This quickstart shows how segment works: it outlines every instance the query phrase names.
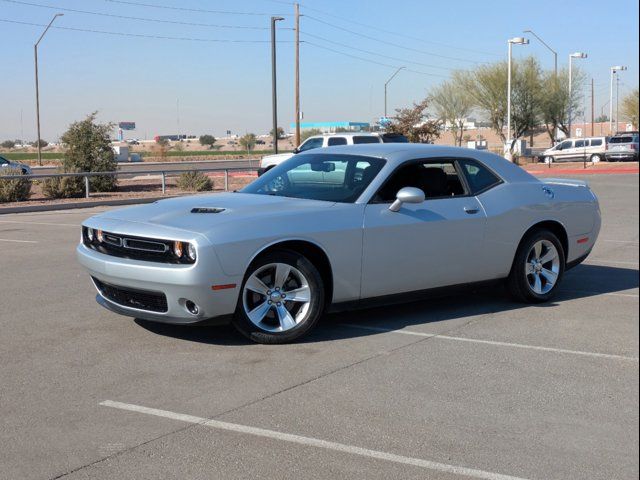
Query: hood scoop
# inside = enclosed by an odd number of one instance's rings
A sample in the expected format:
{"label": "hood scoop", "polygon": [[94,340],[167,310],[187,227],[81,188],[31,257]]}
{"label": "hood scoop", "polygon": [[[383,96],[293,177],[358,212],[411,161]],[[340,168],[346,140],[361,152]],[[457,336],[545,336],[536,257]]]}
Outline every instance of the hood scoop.
{"label": "hood scoop", "polygon": [[221,213],[225,211],[225,208],[213,207],[196,207],[191,209],[191,213],[202,214],[214,214]]}

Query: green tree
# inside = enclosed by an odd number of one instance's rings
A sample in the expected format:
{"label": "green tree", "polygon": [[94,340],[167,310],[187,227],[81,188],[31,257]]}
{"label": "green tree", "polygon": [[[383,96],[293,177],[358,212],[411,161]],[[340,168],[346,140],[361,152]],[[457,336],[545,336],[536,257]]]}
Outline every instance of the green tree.
{"label": "green tree", "polygon": [[[281,127],[277,127],[277,137],[278,139],[282,139],[285,138],[285,132],[283,128]],[[273,138],[273,133],[274,133],[273,129],[271,129],[270,134],[271,138]]]}
{"label": "green tree", "polygon": [[436,120],[430,120],[427,115],[428,98],[418,103],[414,103],[412,107],[400,109],[396,109],[396,113],[391,122],[387,128],[387,132],[401,134],[407,137],[410,142],[417,143],[432,143],[440,134],[439,122]]}
{"label": "green tree", "polygon": [[[49,145],[50,144],[46,141],[41,139],[40,142],[40,147],[43,148]],[[35,141],[31,143],[32,148],[33,147],[37,147],[38,145],[38,141]]]}
{"label": "green tree", "polygon": [[581,93],[583,89],[585,77],[581,71],[577,68],[573,70],[571,99],[569,95],[569,76],[567,68],[559,71],[557,75],[553,72],[547,72],[542,75],[541,85],[540,119],[544,124],[548,134],[552,142],[556,140],[555,135],[556,130],[562,131],[566,136],[570,136],[569,131],[568,123],[569,109],[575,114],[579,109],[582,98]]}
{"label": "green tree", "polygon": [[11,149],[15,147],[15,142],[12,140],[4,140],[0,145],[2,148],[7,149]]}
{"label": "green tree", "polygon": [[621,109],[622,117],[633,125],[633,128],[638,129],[639,92],[638,87],[622,99]]}
{"label": "green tree", "polygon": [[206,134],[199,137],[199,143],[203,146],[205,146],[209,148],[209,149],[213,148],[213,147],[216,142],[216,138],[212,135]]}
{"label": "green tree", "polygon": [[239,139],[239,143],[243,148],[249,152],[254,149],[256,144],[257,138],[255,134],[253,133],[248,133]]}
{"label": "green tree", "polygon": [[319,129],[314,129],[316,128],[312,129],[308,129],[303,131],[300,136],[301,138],[301,143],[305,141],[307,139],[312,136],[321,135],[323,132]]}
{"label": "green tree", "polygon": [[[115,126],[111,123],[100,124],[96,122],[97,112],[93,112],[83,120],[72,123],[60,139],[66,145],[66,149],[62,167],[65,172],[111,172],[117,169],[114,153],[110,143],[110,133]],[[90,183],[92,191],[112,191],[116,189],[117,183],[114,176],[98,176],[91,178]]]}
{"label": "green tree", "polygon": [[540,117],[542,99],[541,80],[542,72],[538,61],[533,57],[529,57],[523,61],[515,63],[512,81],[512,101],[511,122],[513,133],[513,137],[510,149],[512,153],[516,140],[535,128]]}
{"label": "green tree", "polygon": [[453,81],[446,81],[441,84],[432,90],[429,98],[438,119],[441,123],[449,127],[453,134],[456,145],[461,146],[464,136],[464,124],[466,119],[470,114],[474,107],[473,99],[466,90],[461,83]]}
{"label": "green tree", "polygon": [[604,123],[609,122],[609,117],[606,115],[600,115],[596,117],[594,121],[596,123]]}

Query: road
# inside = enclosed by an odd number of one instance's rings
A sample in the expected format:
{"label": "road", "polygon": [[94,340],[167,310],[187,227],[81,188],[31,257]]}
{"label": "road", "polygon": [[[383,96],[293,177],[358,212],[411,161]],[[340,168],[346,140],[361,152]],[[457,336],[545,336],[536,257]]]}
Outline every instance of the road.
{"label": "road", "polygon": [[[259,165],[259,159],[247,160],[214,160],[196,161],[174,162],[153,162],[119,163],[119,169],[123,171],[151,171],[162,170],[169,171],[189,169],[197,170],[201,169],[224,168],[257,168]],[[33,167],[33,174],[43,174],[56,173],[58,167],[45,166],[41,167]]]}
{"label": "road", "polygon": [[632,175],[594,175],[588,179],[601,200],[603,228],[595,250],[585,263],[568,273],[556,301],[532,307],[511,302],[500,289],[475,291],[454,297],[329,316],[303,343],[279,346],[249,344],[229,327],[181,327],[161,325],[120,317],[96,305],[90,280],[74,259],[81,220],[103,209],[7,215],[0,216],[0,243],[3,252],[0,270],[0,409],[0,479],[111,479],[115,478],[220,479],[272,478],[287,479],[363,478],[370,479],[585,479],[638,478],[638,244],[639,239],[638,174]]}

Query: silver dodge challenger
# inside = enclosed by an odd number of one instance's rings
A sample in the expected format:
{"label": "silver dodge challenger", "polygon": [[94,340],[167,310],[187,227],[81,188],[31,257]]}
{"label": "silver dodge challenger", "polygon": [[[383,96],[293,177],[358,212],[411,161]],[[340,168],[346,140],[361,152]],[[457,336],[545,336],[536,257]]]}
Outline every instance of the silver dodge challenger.
{"label": "silver dodge challenger", "polygon": [[580,263],[590,254],[601,228],[599,202],[585,182],[570,179],[540,180],[501,157],[482,151],[417,144],[377,144],[326,148],[300,154],[264,174],[238,192],[182,197],[102,213],[85,220],[76,256],[89,273],[97,290],[97,302],[115,313],[147,320],[177,324],[230,322],[253,342],[286,343],[308,334],[325,312],[399,301],[441,288],[502,280],[518,301],[533,303],[548,301],[557,291],[566,270]]}

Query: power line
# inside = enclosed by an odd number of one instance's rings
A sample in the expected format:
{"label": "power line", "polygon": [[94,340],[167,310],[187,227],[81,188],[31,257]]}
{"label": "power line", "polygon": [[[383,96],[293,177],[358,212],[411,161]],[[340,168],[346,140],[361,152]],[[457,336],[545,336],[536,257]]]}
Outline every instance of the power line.
{"label": "power line", "polygon": [[325,42],[340,46],[346,48],[381,57],[402,62],[407,63],[418,65],[430,68],[440,69],[449,71],[452,70],[451,68],[423,63],[391,56],[385,55],[381,53],[368,50],[362,49],[355,47],[342,43],[327,39],[323,37],[303,31],[304,32],[300,32],[305,36],[311,37]]}
{"label": "power line", "polygon": [[[359,60],[378,65],[393,68],[399,68],[398,65],[394,65],[381,62],[354,55],[328,47],[316,44],[308,41],[304,41],[304,44],[328,51]],[[449,78],[449,76],[408,69],[405,68],[404,71],[429,76],[444,78]]]}
{"label": "power line", "polygon": [[243,29],[264,30],[268,30],[268,27],[245,26],[239,25],[226,25],[186,22],[170,20],[155,19],[120,15],[67,8],[28,2],[17,0],[0,0],[9,3],[34,7],[44,8],[53,10],[100,16],[123,19],[150,22],[181,25],[233,29]]}
{"label": "power line", "polygon": [[305,4],[301,4],[304,8],[318,13],[325,16],[337,19],[350,24],[356,25],[381,32],[405,38],[427,44],[430,44],[458,50],[494,56],[501,56],[500,54],[472,49],[431,41],[397,32],[386,30],[376,26],[356,21],[350,18],[346,19],[337,15],[312,7],[310,7]]}
{"label": "power line", "polygon": [[171,6],[151,4],[124,0],[103,0],[108,2],[143,7],[179,11],[205,13],[225,14],[232,15],[263,16],[271,16],[275,15],[280,16],[289,16],[292,14],[274,13],[251,12],[220,10],[213,10]]}
{"label": "power line", "polygon": [[[200,42],[223,43],[254,44],[261,44],[270,43],[270,40],[247,40],[225,39],[195,38],[197,37],[177,37],[160,35],[140,34],[121,32],[106,31],[102,30],[78,28],[74,27],[52,26],[50,28],[61,30],[73,31],[89,33],[94,33],[117,36],[154,39],[166,40],[187,41]],[[46,27],[46,24],[27,22],[0,18],[0,22],[24,25],[31,26]],[[279,40],[278,43],[293,43],[292,41],[284,40]]]}
{"label": "power line", "polygon": [[478,61],[438,54],[418,49],[387,41],[351,30],[325,21],[309,15],[305,15],[305,17],[314,21],[348,33],[380,43],[390,46],[415,52],[427,55],[450,60],[472,63],[476,64],[483,63]]}

